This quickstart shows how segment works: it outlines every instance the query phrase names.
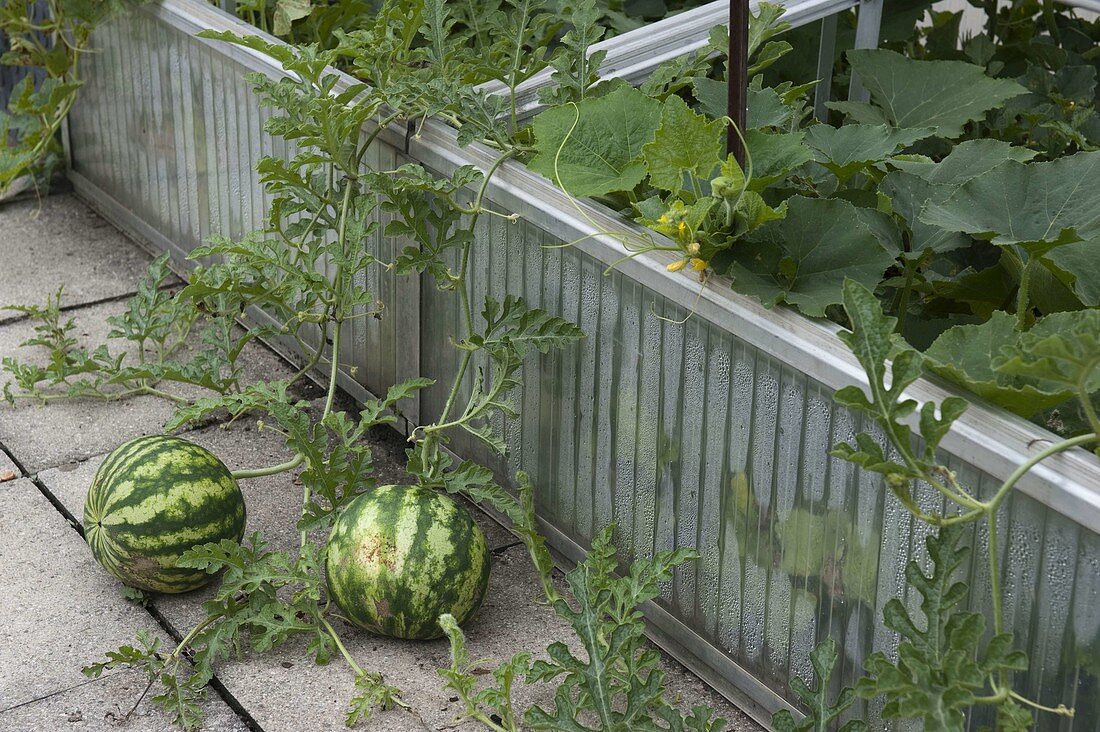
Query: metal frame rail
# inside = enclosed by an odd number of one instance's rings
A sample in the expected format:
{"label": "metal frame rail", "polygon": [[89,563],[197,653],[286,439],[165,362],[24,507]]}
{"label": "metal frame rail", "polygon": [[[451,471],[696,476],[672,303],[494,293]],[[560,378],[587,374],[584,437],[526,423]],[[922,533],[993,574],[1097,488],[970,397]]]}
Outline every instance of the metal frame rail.
{"label": "metal frame rail", "polygon": [[[700,50],[707,45],[710,30],[715,26],[728,24],[729,0],[717,0],[707,4],[600,42],[593,47],[594,51],[605,50],[607,54],[600,71],[601,78],[622,78],[634,84],[640,83],[663,62]],[[831,91],[831,74],[820,75],[820,68],[831,68],[836,34],[836,15],[848,9],[859,8],[855,48],[877,47],[882,11],[882,0],[789,0],[785,5],[784,20],[796,27],[824,19],[819,56],[819,75],[821,79],[815,100],[815,110],[824,110]],[[552,71],[548,68],[517,87],[517,110],[520,118],[530,116],[539,110],[538,90],[549,84]],[[491,92],[505,92],[504,84],[493,82],[482,87]],[[750,0],[750,9],[758,9],[758,0]]]}

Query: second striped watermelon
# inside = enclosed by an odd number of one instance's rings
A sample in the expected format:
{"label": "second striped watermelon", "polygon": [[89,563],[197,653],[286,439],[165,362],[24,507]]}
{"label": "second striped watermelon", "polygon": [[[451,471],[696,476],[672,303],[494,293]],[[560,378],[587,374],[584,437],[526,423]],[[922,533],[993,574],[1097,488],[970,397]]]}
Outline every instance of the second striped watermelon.
{"label": "second striped watermelon", "polygon": [[386,485],[355,498],[335,522],[329,541],[326,567],[329,592],[351,621],[378,634],[407,639],[431,639],[444,635],[437,618],[449,612],[461,625],[476,613],[486,593],[490,572],[490,555],[486,538],[468,511],[447,496],[422,486]]}

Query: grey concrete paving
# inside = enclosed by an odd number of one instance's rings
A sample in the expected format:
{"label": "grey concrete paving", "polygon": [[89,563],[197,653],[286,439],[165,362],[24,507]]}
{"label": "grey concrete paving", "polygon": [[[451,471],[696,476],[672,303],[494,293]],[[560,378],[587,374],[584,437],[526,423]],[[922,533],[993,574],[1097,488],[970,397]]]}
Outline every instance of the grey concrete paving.
{"label": "grey concrete paving", "polygon": [[[4,625],[0,626],[0,730],[43,730],[71,728],[60,723],[60,714],[88,710],[88,720],[98,719],[117,703],[130,707],[141,693],[133,674],[117,678],[115,673],[88,684],[80,668],[103,657],[104,652],[133,641],[135,633],[142,628],[168,639],[146,611],[122,599],[115,584],[103,581],[102,572],[78,534],[62,517],[29,479],[0,483],[3,528],[0,532],[0,584],[3,588]],[[224,702],[214,698],[209,708],[221,725],[211,729],[244,729]],[[145,729],[159,729],[171,722],[163,713],[146,705],[140,716],[150,722]]]}
{"label": "grey concrete paving", "polygon": [[[4,732],[71,732],[100,730],[142,732],[178,732],[177,728],[163,711],[152,703],[151,695],[147,695],[130,715],[125,717],[146,687],[146,677],[138,671],[120,671],[102,679],[85,684],[0,712],[0,729]],[[214,694],[206,704],[203,728],[206,732],[246,732],[250,727]]]}
{"label": "grey concrete paving", "polygon": [[[61,285],[65,286],[63,306],[67,307],[125,295],[135,291],[135,286],[152,258],[122,234],[69,193],[46,197],[42,201],[28,200],[0,205],[0,306],[10,304],[44,304],[47,295],[53,295]],[[0,322],[14,316],[0,309]]]}
{"label": "grey concrete paving", "polygon": [[[127,440],[141,435],[161,432],[164,424],[174,412],[173,404],[159,397],[142,395],[118,401],[108,402],[88,399],[51,401],[45,406],[29,401],[20,401],[16,408],[0,403],[0,440],[31,474],[46,468],[81,460],[106,452]],[[125,301],[114,301],[76,310],[68,314],[77,322],[74,336],[85,348],[107,343],[114,353],[121,353],[128,342],[106,337],[111,328],[106,319],[125,310]],[[290,377],[295,371],[275,354],[258,344],[250,344],[243,355],[245,371],[241,379],[246,383]],[[49,354],[41,347],[18,347],[32,335],[32,325],[27,320],[0,325],[0,354],[11,355],[27,363],[45,365]],[[161,385],[166,391],[191,399],[208,396],[210,392],[198,387],[166,383]],[[0,375],[0,384],[8,380],[6,375]]]}

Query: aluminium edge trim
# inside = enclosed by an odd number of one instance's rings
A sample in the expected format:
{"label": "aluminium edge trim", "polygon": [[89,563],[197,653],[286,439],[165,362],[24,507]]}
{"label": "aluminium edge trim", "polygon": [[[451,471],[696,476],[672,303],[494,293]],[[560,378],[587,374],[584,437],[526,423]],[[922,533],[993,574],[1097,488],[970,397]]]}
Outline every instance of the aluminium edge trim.
{"label": "aluminium edge trim", "polygon": [[[633,257],[618,266],[619,271],[674,302],[684,305],[709,321],[832,388],[855,383],[866,389],[867,377],[852,354],[836,338],[839,326],[811,320],[786,308],[765,309],[759,302],[733,291],[727,278],[713,277],[703,288],[686,273],[669,274],[664,268],[675,258],[663,253]],[[595,202],[574,200],[546,179],[513,160],[507,160],[487,186],[493,199],[564,241],[582,238],[575,246],[608,265],[630,253],[617,238],[602,232],[619,232],[632,241],[664,239],[660,235],[622,218]],[[1057,439],[1052,433],[980,400],[922,377],[905,394],[921,403],[954,395],[967,396],[972,405],[941,442],[942,448],[1002,480],[1037,451],[1033,447]],[[1100,461],[1080,448],[1047,459],[1018,482],[1016,488],[1092,531],[1100,534]],[[445,174],[462,165],[473,164],[485,171],[495,157],[492,150],[476,143],[462,149],[456,142],[456,131],[435,120],[426,121],[409,141],[409,156]],[[215,8],[189,0],[163,0],[146,11],[189,33],[206,28],[260,34],[255,28]],[[238,45],[222,44],[219,48],[250,69],[271,75],[287,76],[274,60]],[[392,143],[403,136],[390,128],[381,135]],[[907,421],[916,426],[920,416],[914,413]],[[341,74],[347,84],[355,80]]]}

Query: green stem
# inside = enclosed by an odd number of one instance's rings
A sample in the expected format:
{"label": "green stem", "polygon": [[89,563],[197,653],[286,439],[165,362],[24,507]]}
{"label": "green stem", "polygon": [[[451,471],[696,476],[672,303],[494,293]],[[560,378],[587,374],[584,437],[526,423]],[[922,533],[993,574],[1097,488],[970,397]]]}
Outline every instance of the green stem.
{"label": "green stem", "polygon": [[401,117],[403,113],[399,111],[387,116],[377,123],[375,129],[371,131],[366,139],[358,151],[355,158],[354,169],[348,172],[353,175],[358,175],[358,170],[366,153],[373,142],[382,131],[387,128],[390,123]]}
{"label": "green stem", "polygon": [[298,452],[291,460],[277,465],[262,468],[241,470],[232,472],[232,476],[236,479],[247,479],[268,476],[294,469],[304,461],[304,455]]}
{"label": "green stem", "polygon": [[[314,369],[320,361],[323,349],[319,347],[313,350],[313,354],[310,358],[295,374],[288,383],[292,384],[296,383]],[[326,342],[328,331],[328,320],[330,316],[329,309],[326,308],[323,322],[321,328],[321,343]],[[295,332],[294,337],[304,352],[306,350],[304,341]]]}
{"label": "green stem", "polygon": [[970,510],[984,510],[986,506],[982,503],[963,491],[946,485],[921,467],[921,463],[912,455],[910,446],[910,436],[907,431],[902,433],[895,429],[889,415],[885,415],[881,423],[887,431],[891,442],[899,451],[905,464],[916,474],[920,475],[922,480],[946,497],[965,509]]}
{"label": "green stem", "polygon": [[1053,0],[1042,0],[1042,12],[1049,34],[1057,46],[1061,46],[1061,40],[1060,31],[1057,25],[1056,17]]}
{"label": "green stem", "polygon": [[364,669],[356,662],[354,658],[347,649],[331,624],[324,618],[319,618],[326,631],[333,640],[338,649],[345,660],[357,676],[365,673]]}
{"label": "green stem", "polygon": [[1081,435],[1058,442],[1040,452],[1019,466],[1002,485],[992,499],[985,504],[984,508],[988,511],[995,511],[1017,482],[1037,464],[1051,456],[1077,446],[1083,445],[1093,441],[1100,441],[1100,433]]}
{"label": "green stem", "polygon": [[[384,675],[380,673],[365,671],[355,660],[345,646],[337,633],[327,619],[320,617],[320,621],[345,660],[353,670],[357,677],[366,675],[372,677],[376,683],[380,685],[384,684]],[[411,707],[395,693],[388,697],[391,702],[406,709]]]}
{"label": "green stem", "polygon": [[[515,155],[519,152],[518,148],[512,148],[505,151],[495,159],[486,172],[484,176],[472,206],[468,208],[463,207],[457,204],[453,199],[449,199],[456,210],[461,213],[474,216],[476,222],[476,216],[482,213],[482,204],[490,179],[504,162]],[[474,222],[470,222],[472,227]]]}
{"label": "green stem", "polygon": [[897,308],[898,318],[898,322],[896,332],[900,334],[903,333],[904,327],[906,321],[913,283],[915,276],[918,263],[907,259],[905,263],[906,269],[906,277],[904,285],[900,295]]}
{"label": "green stem", "polygon": [[146,385],[134,390],[135,393],[139,392],[160,397],[178,404],[189,404],[189,399]]}
{"label": "green stem", "polygon": [[1051,707],[1040,704],[1029,699],[1009,689],[1006,695],[1017,701],[1040,711],[1066,716],[1071,718],[1074,717],[1074,711],[1061,704],[1056,707]]}
{"label": "green stem", "polygon": [[[470,305],[467,281],[471,244],[467,243],[463,245],[459,271],[455,279],[456,288],[460,297],[465,326],[465,338],[474,333],[472,309]],[[486,172],[472,207],[468,209],[458,207],[459,211],[472,216],[471,227],[475,224],[478,216],[481,212],[481,204],[491,178],[503,162],[515,154],[517,150],[509,150],[497,157]],[[462,358],[446,403],[437,423],[445,423],[457,398],[464,376],[472,357],[472,351],[464,351]]]}
{"label": "green stem", "polygon": [[183,650],[205,629],[223,617],[224,613],[219,612],[206,618],[192,629],[187,635],[183,637],[172,652],[165,660],[173,659],[178,660]]}
{"label": "green stem", "polygon": [[[996,507],[992,507],[986,511],[989,535],[987,553],[990,580],[993,618],[994,624],[994,634],[1002,634],[1002,600],[1000,590],[1000,583]],[[1001,685],[1007,685],[1006,673],[1002,671],[1001,676]]]}
{"label": "green stem", "polygon": [[[1100,364],[1100,359],[1092,364],[1092,368],[1082,369],[1077,386],[1078,397],[1089,423],[1091,428],[1096,435],[1100,435],[1100,417],[1092,403],[1091,395],[1088,390],[1087,383],[1093,370]],[[1095,450],[1097,457],[1100,457],[1100,440],[1098,440],[1098,444]]]}
{"label": "green stem", "polygon": [[339,318],[334,321],[332,354],[329,377],[328,387],[325,404],[321,419],[322,422],[331,413],[334,401],[336,391],[339,363],[339,353],[341,344],[342,322]]}

